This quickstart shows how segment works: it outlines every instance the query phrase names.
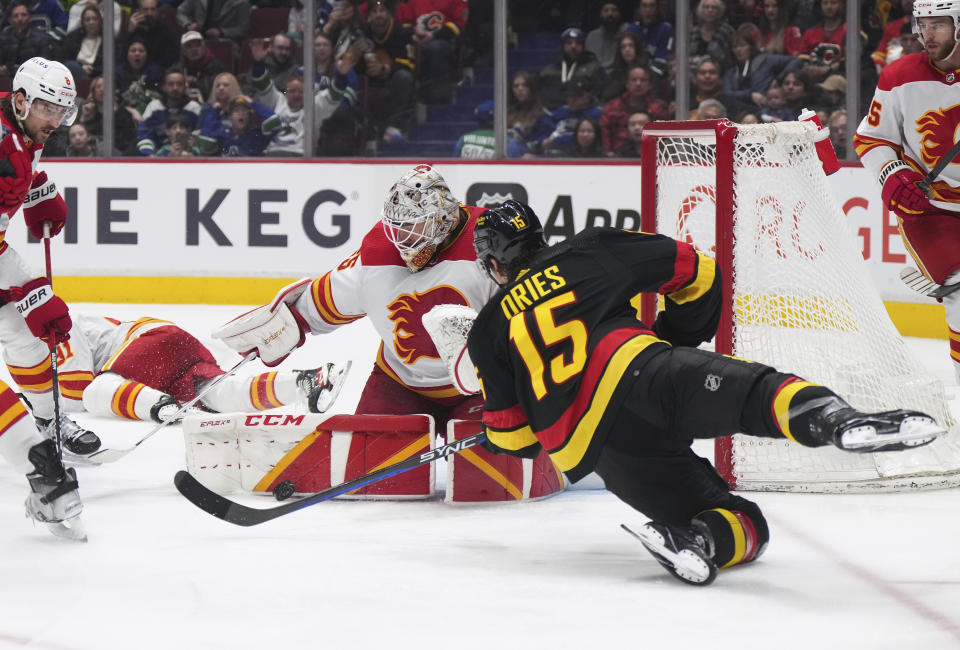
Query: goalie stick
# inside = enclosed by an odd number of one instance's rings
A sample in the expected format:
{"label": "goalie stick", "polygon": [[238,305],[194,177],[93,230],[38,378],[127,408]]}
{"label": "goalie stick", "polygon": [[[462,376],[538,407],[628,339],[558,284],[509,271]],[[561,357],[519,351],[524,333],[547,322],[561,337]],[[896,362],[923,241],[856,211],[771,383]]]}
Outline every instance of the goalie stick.
{"label": "goalie stick", "polygon": [[229,523],[241,526],[253,526],[369,485],[388,477],[408,471],[482,443],[486,440],[486,432],[480,432],[396,463],[300,499],[270,508],[253,508],[234,502],[204,486],[194,476],[183,470],[176,472],[174,483],[178,491],[188,500],[202,510]]}
{"label": "goalie stick", "polygon": [[909,267],[904,267],[900,272],[900,277],[906,286],[923,295],[939,299],[949,295],[954,292],[960,289],[960,282],[948,285],[941,285],[929,279],[916,269]]}
{"label": "goalie stick", "polygon": [[145,435],[130,447],[117,449],[107,448],[101,449],[86,456],[79,456],[71,455],[68,461],[83,464],[91,464],[96,465],[113,462],[125,456],[167,425],[175,421],[221,382],[235,373],[243,366],[257,357],[256,352],[250,352],[234,366],[208,384],[192,399],[180,407],[174,414],[155,426]]}

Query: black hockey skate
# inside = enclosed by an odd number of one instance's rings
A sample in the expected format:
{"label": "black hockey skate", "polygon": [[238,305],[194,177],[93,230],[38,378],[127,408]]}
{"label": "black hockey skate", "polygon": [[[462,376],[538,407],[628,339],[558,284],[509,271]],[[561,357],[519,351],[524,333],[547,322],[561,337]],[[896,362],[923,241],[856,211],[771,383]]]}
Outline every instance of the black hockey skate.
{"label": "black hockey skate", "polygon": [[[61,442],[64,450],[77,456],[86,456],[101,448],[101,442],[97,434],[83,428],[61,411],[60,416],[60,428]],[[45,436],[52,439],[56,438],[56,433],[53,418],[49,419],[35,418],[38,427]]]}
{"label": "black hockey skate", "polygon": [[812,433],[824,442],[828,442],[843,450],[858,453],[868,453],[880,451],[896,451],[910,449],[928,444],[947,431],[931,417],[921,412],[901,409],[876,413],[862,413],[839,400],[833,400],[810,418]]}
{"label": "black hockey skate", "polygon": [[303,399],[305,399],[308,411],[314,413],[322,413],[330,408],[341,390],[352,364],[351,360],[342,365],[328,363],[316,369],[304,370],[296,370],[296,383]]}
{"label": "black hockey skate", "polygon": [[718,570],[712,559],[714,553],[712,536],[704,523],[695,521],[689,528],[684,529],[655,522],[648,522],[637,532],[622,523],[620,527],[638,539],[666,570],[681,581],[694,586],[707,586],[715,580]]}
{"label": "black hockey skate", "polygon": [[35,521],[44,524],[55,536],[78,541],[86,541],[87,535],[80,517],[83,507],[78,491],[78,484],[74,468],[65,469],[58,457],[55,442],[50,438],[33,446],[28,452],[28,460],[35,466],[35,471],[27,475],[31,490],[25,502],[26,514]]}

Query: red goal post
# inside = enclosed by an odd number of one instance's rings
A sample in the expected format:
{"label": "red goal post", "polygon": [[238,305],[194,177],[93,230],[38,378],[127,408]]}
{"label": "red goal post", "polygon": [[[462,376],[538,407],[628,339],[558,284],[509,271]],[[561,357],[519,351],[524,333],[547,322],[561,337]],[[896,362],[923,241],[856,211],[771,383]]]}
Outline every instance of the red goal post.
{"label": "red goal post", "polygon": [[[801,121],[747,126],[721,121],[649,122],[642,135],[642,230],[660,232],[691,243],[716,258],[724,276],[722,315],[714,343],[716,351],[762,362],[831,387],[859,409],[915,408],[929,413],[950,428],[954,424],[943,386],[914,358],[890,320],[854,236],[822,170],[814,145],[815,126]],[[715,465],[734,489],[835,492],[944,487],[960,484],[960,444],[953,429],[949,435],[927,447],[902,453],[848,454],[833,448],[809,449],[787,442],[739,435],[716,440]],[[645,296],[642,305],[643,321],[652,323],[657,310],[657,296]]]}

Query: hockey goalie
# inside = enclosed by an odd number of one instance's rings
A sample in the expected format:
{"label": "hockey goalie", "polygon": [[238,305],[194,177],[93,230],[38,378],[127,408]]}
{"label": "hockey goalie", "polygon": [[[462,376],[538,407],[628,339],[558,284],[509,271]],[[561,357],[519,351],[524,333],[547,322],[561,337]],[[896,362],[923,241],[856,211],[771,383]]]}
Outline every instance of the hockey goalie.
{"label": "hockey goalie", "polygon": [[[283,288],[271,302],[239,317],[217,330],[213,335],[243,355],[254,351],[267,366],[277,366],[310,335],[322,335],[367,316],[381,339],[374,366],[362,390],[355,414],[430,415],[438,432],[450,439],[471,428],[467,423],[479,421],[483,401],[467,376],[451,375],[422,319],[436,305],[455,305],[477,311],[494,293],[497,286],[479,270],[473,246],[473,227],[482,208],[462,205],[455,199],[443,177],[429,165],[417,165],[390,187],[379,222],[364,237],[360,249],[319,278],[302,280]],[[293,483],[297,492],[308,492],[334,478],[350,475],[427,449],[432,442],[418,425],[407,431],[365,431],[361,420],[342,420],[330,425],[304,420],[308,436],[317,433],[315,444],[332,448],[315,455],[316,475],[305,469],[303,431],[299,440],[274,466],[290,468],[288,474],[276,471],[265,484],[260,477],[239,482],[241,488],[271,491],[286,480]],[[546,455],[527,464],[473,449],[452,458],[447,471],[447,501],[511,501],[554,493],[563,488],[563,479]],[[371,485],[366,495],[382,497],[428,497],[434,489],[431,467]],[[270,427],[262,420],[222,426]],[[366,415],[371,427],[378,428],[375,416]],[[266,437],[276,437],[282,427],[277,425]]]}

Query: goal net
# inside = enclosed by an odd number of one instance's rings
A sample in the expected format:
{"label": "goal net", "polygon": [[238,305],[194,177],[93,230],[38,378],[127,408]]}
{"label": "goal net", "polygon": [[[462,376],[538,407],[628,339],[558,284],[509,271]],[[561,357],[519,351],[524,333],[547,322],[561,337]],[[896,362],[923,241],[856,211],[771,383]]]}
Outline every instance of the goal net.
{"label": "goal net", "polygon": [[[954,425],[942,383],[929,375],[910,351],[889,318],[860,251],[859,245],[834,197],[814,147],[815,126],[804,121],[761,125],[735,125],[722,121],[649,123],[643,134],[643,230],[665,233],[715,255],[724,273],[724,309],[715,343],[717,351],[765,363],[830,387],[858,409],[871,411],[910,407],[930,414],[948,429]],[[738,435],[717,440],[716,466],[735,489],[825,492],[869,491],[942,487],[960,484],[960,443],[955,429],[927,447],[905,452],[853,454],[830,447],[809,449],[790,442]],[[651,322],[657,306],[653,295],[644,303],[644,321]]]}

